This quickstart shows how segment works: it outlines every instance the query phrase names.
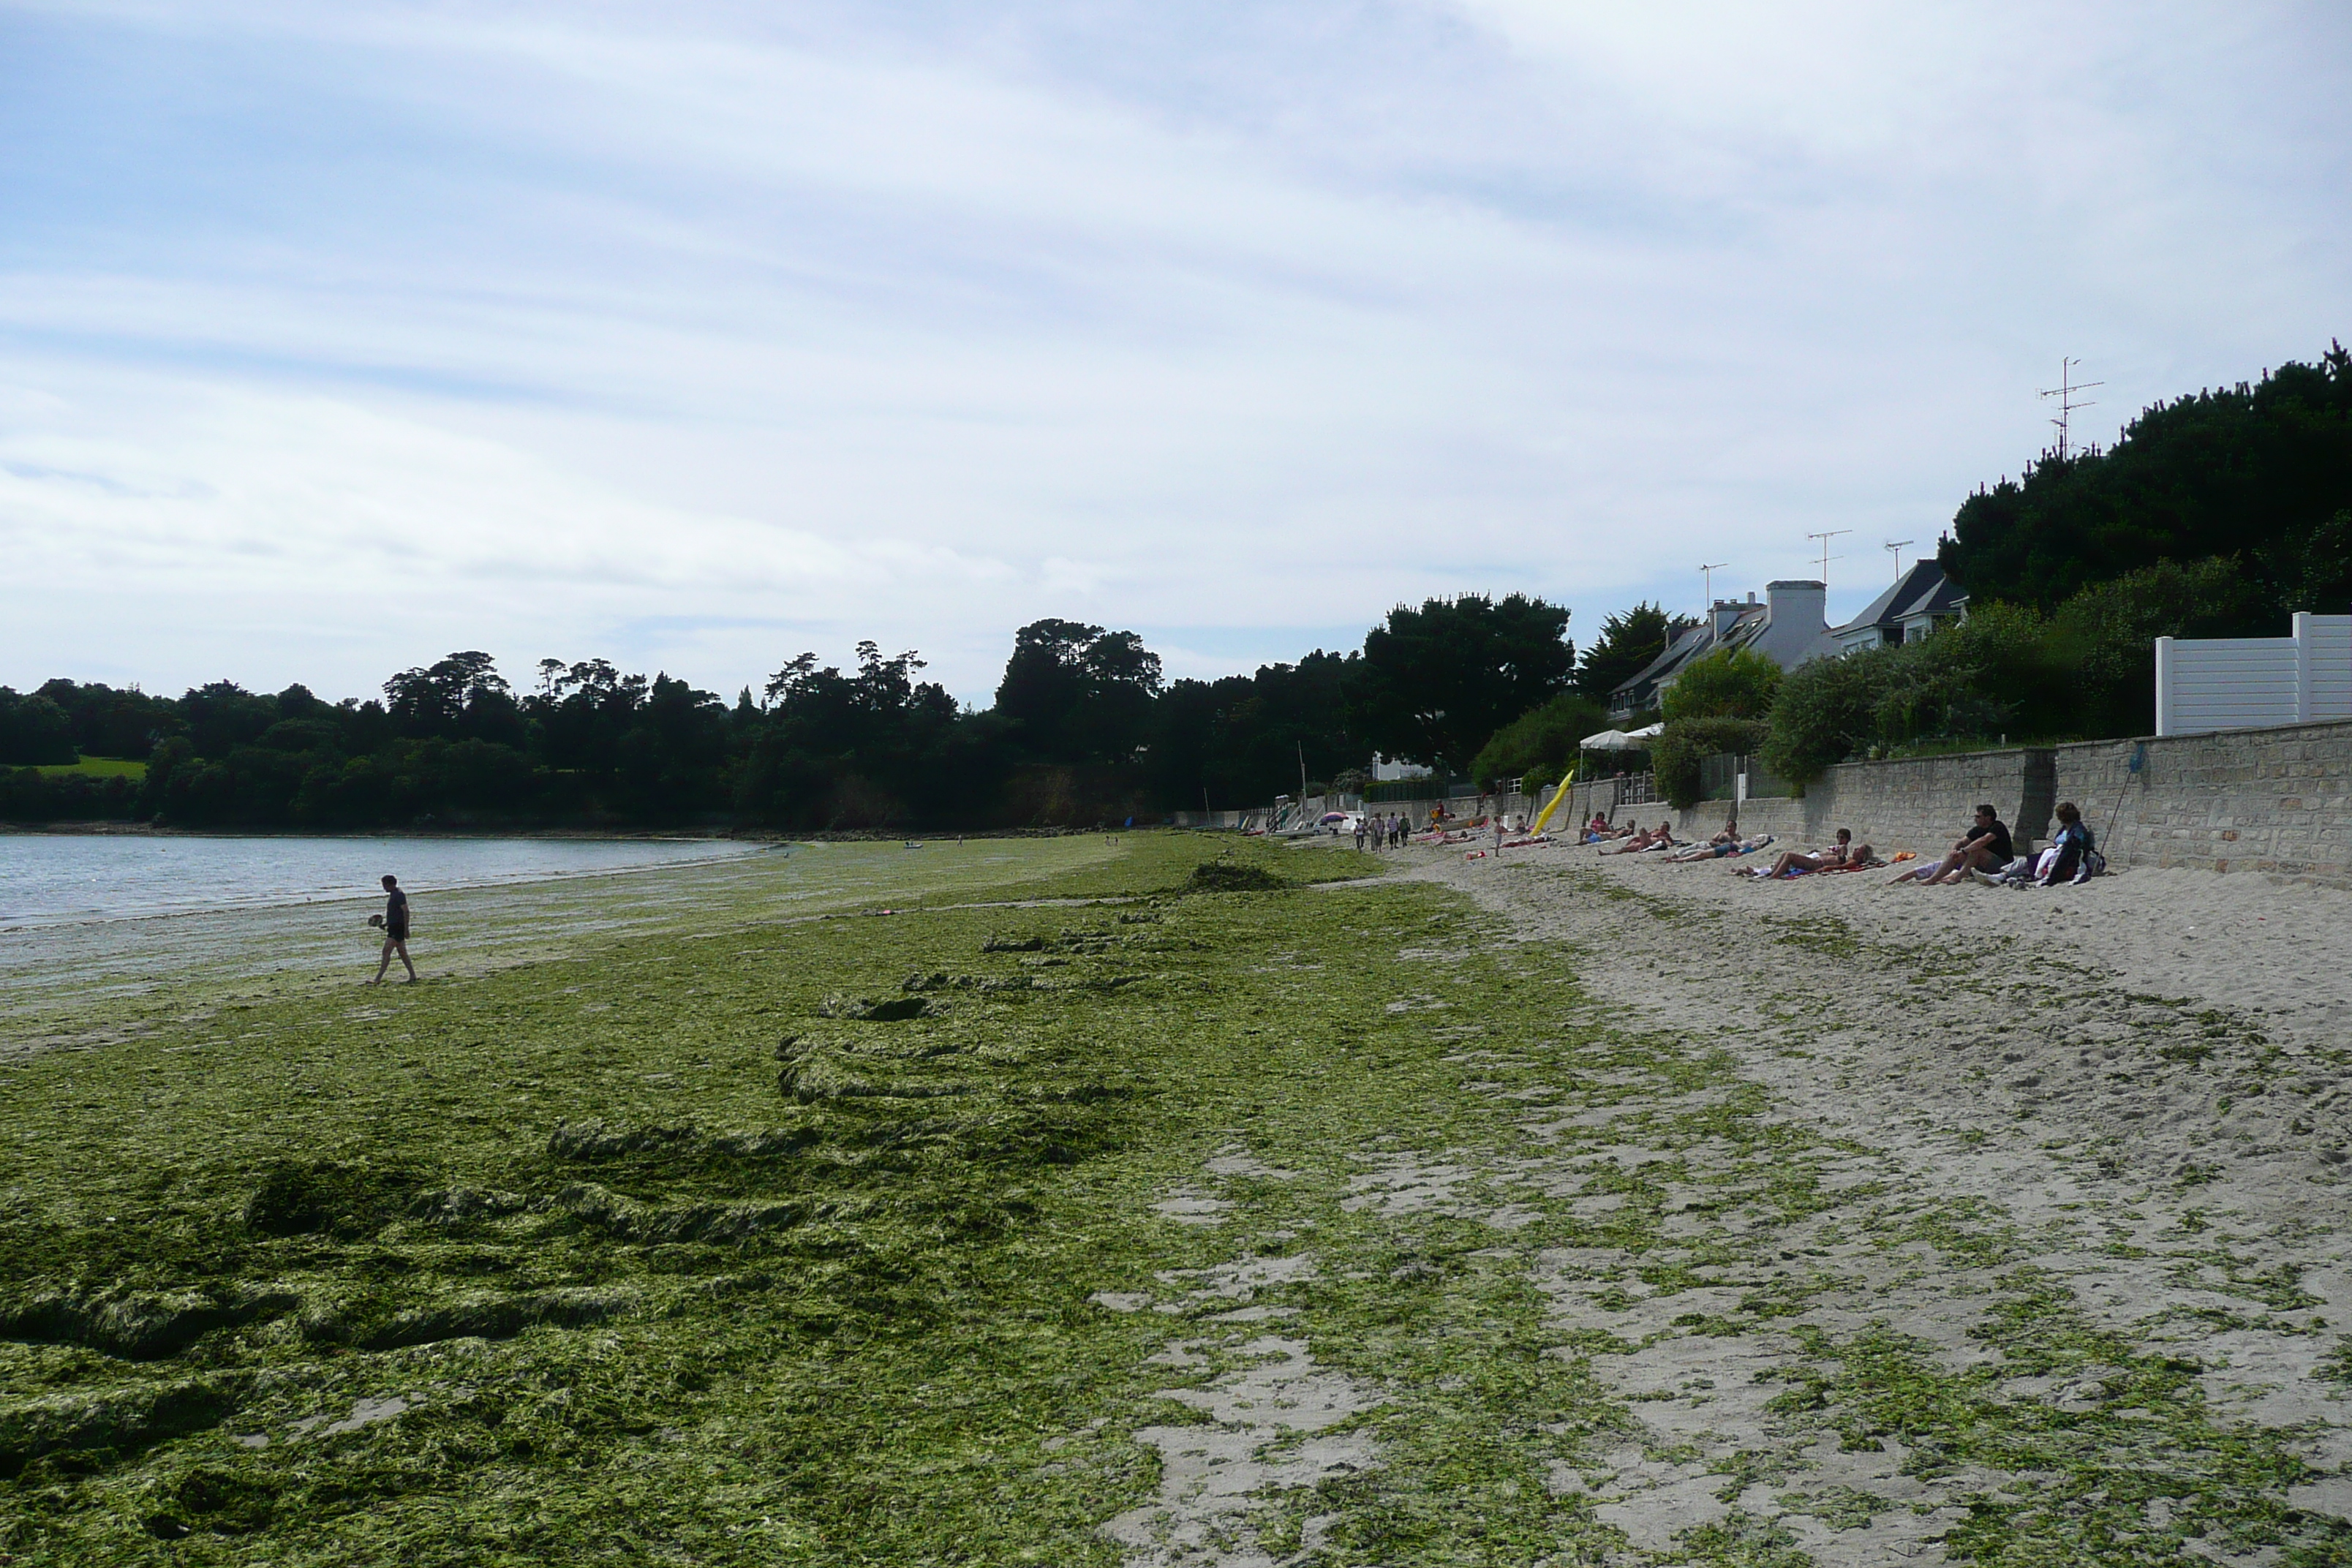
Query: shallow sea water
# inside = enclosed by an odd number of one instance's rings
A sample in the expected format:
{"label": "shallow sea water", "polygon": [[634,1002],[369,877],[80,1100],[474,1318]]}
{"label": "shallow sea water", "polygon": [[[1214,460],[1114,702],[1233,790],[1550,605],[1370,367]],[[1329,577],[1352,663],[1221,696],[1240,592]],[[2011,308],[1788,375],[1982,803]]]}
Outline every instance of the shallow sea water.
{"label": "shallow sea water", "polygon": [[388,872],[419,893],[732,858],[755,847],[719,839],[423,838],[411,837],[245,837],[25,834],[0,836],[0,930],[382,896],[378,879]]}

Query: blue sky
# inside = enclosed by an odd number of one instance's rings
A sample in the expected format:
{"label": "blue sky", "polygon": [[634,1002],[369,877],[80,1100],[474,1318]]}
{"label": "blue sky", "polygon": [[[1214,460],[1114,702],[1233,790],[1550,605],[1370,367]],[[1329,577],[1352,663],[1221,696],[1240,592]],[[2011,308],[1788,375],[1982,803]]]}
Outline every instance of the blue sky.
{"label": "blue sky", "polygon": [[2032,458],[2062,353],[2104,382],[2076,433],[2102,440],[2145,402],[2315,355],[2352,324],[2352,12],[2338,5],[1564,5],[1517,0],[1179,8],[1162,5],[238,4],[0,4],[0,683],[65,674],[173,689],[212,678],[363,695],[394,669],[478,646],[519,675],[542,656],[613,658],[731,693],[806,648],[843,660],[860,637],[922,651],[953,691],[984,701],[1019,624],[1048,614],[1139,629],[1178,674],[1212,675],[1356,640],[1392,603],[1464,590],[1538,592],[1572,605],[1577,636],[1639,597],[1695,608],[1702,560],[1733,593],[1810,572],[1806,533],[1839,528],[1832,610],[1853,609],[1892,574],[1885,540],[1930,544],[1965,493]]}

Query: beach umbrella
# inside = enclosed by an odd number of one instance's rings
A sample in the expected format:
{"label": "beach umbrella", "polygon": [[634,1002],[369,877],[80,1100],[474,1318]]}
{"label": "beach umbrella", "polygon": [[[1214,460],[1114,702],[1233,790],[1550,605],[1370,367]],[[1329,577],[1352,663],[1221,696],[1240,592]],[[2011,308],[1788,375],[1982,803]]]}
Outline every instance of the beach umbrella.
{"label": "beach umbrella", "polygon": [[1630,735],[1620,730],[1612,729],[1585,737],[1580,743],[1580,749],[1606,751],[1633,749],[1638,744]]}

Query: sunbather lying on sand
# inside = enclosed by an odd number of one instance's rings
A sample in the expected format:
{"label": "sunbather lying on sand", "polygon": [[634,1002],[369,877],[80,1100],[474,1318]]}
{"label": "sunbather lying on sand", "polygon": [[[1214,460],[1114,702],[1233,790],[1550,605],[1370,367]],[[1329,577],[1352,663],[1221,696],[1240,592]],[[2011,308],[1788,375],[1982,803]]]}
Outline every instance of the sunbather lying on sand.
{"label": "sunbather lying on sand", "polygon": [[1837,844],[1811,855],[1791,851],[1782,853],[1769,868],[1757,868],[1737,870],[1733,874],[1769,879],[1819,874],[1833,874],[1855,871],[1881,866],[1871,845],[1853,846],[1849,829],[1840,829]]}
{"label": "sunbather lying on sand", "polygon": [[1654,847],[1672,842],[1670,822],[1662,821],[1655,829],[1637,831],[1630,837],[1599,851],[1602,855],[1635,853],[1646,850]]}
{"label": "sunbather lying on sand", "polygon": [[1836,831],[1836,842],[1829,847],[1809,854],[1794,850],[1782,852],[1776,859],[1767,875],[1776,877],[1784,875],[1795,867],[1810,872],[1846,864],[1852,854],[1852,835],[1850,829],[1841,828]]}
{"label": "sunbather lying on sand", "polygon": [[1727,818],[1724,829],[1707,840],[1709,845],[1717,846],[1738,843],[1740,838],[1736,817]]}
{"label": "sunbather lying on sand", "polygon": [[1769,846],[1775,840],[1772,835],[1761,835],[1753,838],[1696,846],[1666,857],[1670,863],[1688,863],[1748,854]]}

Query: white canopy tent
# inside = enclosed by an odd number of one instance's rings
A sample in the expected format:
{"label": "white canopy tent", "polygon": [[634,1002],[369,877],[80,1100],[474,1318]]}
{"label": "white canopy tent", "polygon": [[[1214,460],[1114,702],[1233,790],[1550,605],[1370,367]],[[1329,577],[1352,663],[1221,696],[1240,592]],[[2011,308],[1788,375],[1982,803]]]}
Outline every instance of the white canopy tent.
{"label": "white canopy tent", "polygon": [[1583,738],[1580,743],[1580,749],[1594,751],[1643,750],[1663,732],[1663,721],[1631,731],[1609,730]]}

